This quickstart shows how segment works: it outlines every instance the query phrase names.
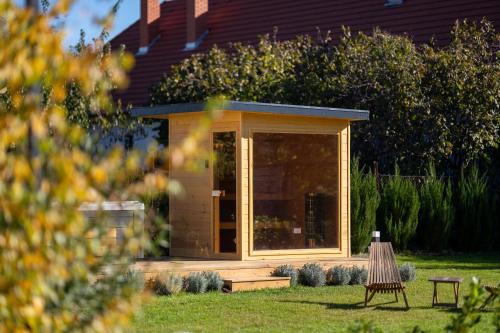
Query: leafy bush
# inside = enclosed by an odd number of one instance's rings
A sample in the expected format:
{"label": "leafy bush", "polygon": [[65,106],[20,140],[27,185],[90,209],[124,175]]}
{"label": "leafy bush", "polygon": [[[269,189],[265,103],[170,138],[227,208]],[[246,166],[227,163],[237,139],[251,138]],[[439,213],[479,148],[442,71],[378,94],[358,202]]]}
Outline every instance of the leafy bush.
{"label": "leafy bush", "polygon": [[419,212],[419,223],[417,229],[417,234],[419,238],[419,243],[427,250],[433,250],[437,251],[447,249],[452,225],[454,218],[454,209],[452,199],[452,190],[451,183],[440,179],[436,177],[436,171],[434,165],[430,164],[428,168],[427,178],[420,189],[420,198],[421,206]]}
{"label": "leafy bush", "polygon": [[360,168],[359,163],[359,158],[355,157],[352,161],[351,166],[351,248],[354,253],[360,253],[366,251],[371,239],[371,232],[376,229],[376,215],[377,209],[380,203],[380,196],[377,189],[377,184],[375,175],[370,171],[364,174],[364,168]]}
{"label": "leafy bush", "polygon": [[325,285],[326,279],[325,273],[320,265],[316,263],[309,263],[304,265],[299,271],[299,282],[304,285],[308,286],[317,287]]}
{"label": "leafy bush", "polygon": [[161,272],[153,281],[152,286],[153,292],[157,295],[170,295],[179,293],[182,289],[183,285],[183,280],[179,275],[168,272]]}
{"label": "leafy bush", "polygon": [[[488,153],[488,149],[497,145],[498,121],[497,112],[500,102],[497,53],[498,35],[492,23],[484,21],[479,24],[458,21],[450,36],[449,46],[431,45],[419,47],[408,37],[389,34],[376,29],[369,35],[362,33],[351,33],[348,28],[339,36],[324,36],[319,43],[311,36],[299,36],[293,40],[281,41],[268,36],[263,37],[257,45],[230,45],[224,50],[215,47],[203,54],[197,54],[174,66],[152,90],[152,104],[163,104],[202,101],[211,96],[222,94],[233,100],[270,102],[308,105],[365,108],[371,111],[370,121],[355,123],[352,127],[352,150],[359,154],[363,165],[376,160],[382,173],[390,173],[394,163],[399,163],[405,174],[421,174],[430,160],[436,161],[438,169],[454,174],[463,165]],[[425,140],[420,140],[422,133],[426,133]]]}
{"label": "leafy bush", "polygon": [[388,238],[398,250],[403,250],[407,248],[408,241],[415,235],[418,222],[418,213],[420,205],[417,189],[411,181],[402,177],[396,165],[394,177],[392,176],[383,184],[381,192],[381,203],[378,212],[378,220],[381,229]]}
{"label": "leafy bush", "polygon": [[197,293],[203,293],[207,291],[208,281],[204,274],[202,273],[197,272],[195,273],[191,273],[186,277],[184,283],[186,292]]}
{"label": "leafy bush", "polygon": [[349,282],[350,285],[358,285],[365,284],[367,280],[368,276],[368,272],[366,268],[355,266],[354,266],[350,268],[350,276],[351,278]]}
{"label": "leafy bush", "polygon": [[409,281],[414,281],[416,278],[416,267],[411,263],[405,263],[399,267],[399,270],[402,281],[406,282]]}
{"label": "leafy bush", "polygon": [[492,213],[495,209],[493,205],[493,197],[490,197],[487,184],[487,180],[485,176],[480,174],[477,166],[473,165],[467,175],[462,174],[457,187],[456,200],[456,234],[454,248],[460,251],[467,251],[483,249],[489,249],[493,241],[495,231],[493,226],[495,218]]}
{"label": "leafy bush", "polygon": [[211,291],[216,290],[214,291],[219,291],[223,288],[224,282],[222,278],[218,272],[212,271],[205,271],[207,272],[203,272],[203,274],[207,281],[207,291]]}
{"label": "leafy bush", "polygon": [[293,286],[297,285],[298,281],[298,273],[296,269],[291,265],[287,264],[288,265],[283,265],[276,267],[272,273],[272,276],[283,277],[291,277],[290,282],[291,286]]}
{"label": "leafy bush", "polygon": [[329,284],[336,285],[346,285],[350,283],[351,277],[349,268],[342,266],[335,266],[331,268],[330,268],[327,273],[327,280]]}

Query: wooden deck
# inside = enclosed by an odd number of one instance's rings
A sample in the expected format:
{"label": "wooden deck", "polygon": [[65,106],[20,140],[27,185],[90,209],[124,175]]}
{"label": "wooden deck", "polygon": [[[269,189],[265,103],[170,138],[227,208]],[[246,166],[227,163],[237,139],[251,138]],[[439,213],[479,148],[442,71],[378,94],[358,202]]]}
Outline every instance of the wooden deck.
{"label": "wooden deck", "polygon": [[133,264],[131,268],[143,272],[146,279],[153,278],[159,273],[165,271],[174,272],[184,276],[192,272],[211,271],[215,271],[219,272],[223,279],[256,278],[270,276],[271,272],[278,266],[286,264],[290,264],[299,269],[303,264],[313,262],[321,264],[325,270],[333,266],[338,266],[342,265],[348,267],[355,266],[368,268],[368,257],[351,257],[349,258],[342,258],[300,259],[266,260],[240,261],[232,260],[206,260],[183,258],[170,258],[156,261],[150,260],[141,260]]}

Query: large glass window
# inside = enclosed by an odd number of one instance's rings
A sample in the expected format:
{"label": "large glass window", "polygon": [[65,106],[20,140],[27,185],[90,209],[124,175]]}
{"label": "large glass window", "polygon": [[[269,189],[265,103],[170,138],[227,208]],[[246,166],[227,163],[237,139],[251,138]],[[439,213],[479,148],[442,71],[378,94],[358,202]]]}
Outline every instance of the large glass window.
{"label": "large glass window", "polygon": [[321,248],[338,248],[338,161],[338,135],[277,133],[253,133],[253,220],[254,250],[267,250]]}

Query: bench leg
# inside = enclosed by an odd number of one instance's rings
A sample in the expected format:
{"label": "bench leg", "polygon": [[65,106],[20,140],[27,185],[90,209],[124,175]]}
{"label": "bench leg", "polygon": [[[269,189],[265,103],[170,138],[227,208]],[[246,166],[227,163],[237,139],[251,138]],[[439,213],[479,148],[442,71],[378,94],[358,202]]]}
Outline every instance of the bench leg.
{"label": "bench leg", "polygon": [[409,307],[406,295],[404,289],[402,289],[401,292],[402,292],[405,303],[407,309],[409,309]]}
{"label": "bench leg", "polygon": [[376,292],[376,290],[373,290],[368,299],[368,302],[370,302],[375,294]]}
{"label": "bench leg", "polygon": [[364,307],[367,307],[368,299],[368,288],[365,288],[365,298]]}
{"label": "bench leg", "polygon": [[398,294],[396,293],[398,293],[396,290],[394,291],[396,302],[398,302]]}
{"label": "bench leg", "polygon": [[481,306],[480,309],[480,310],[484,309],[487,305],[495,299],[495,295],[494,294],[490,294]]}

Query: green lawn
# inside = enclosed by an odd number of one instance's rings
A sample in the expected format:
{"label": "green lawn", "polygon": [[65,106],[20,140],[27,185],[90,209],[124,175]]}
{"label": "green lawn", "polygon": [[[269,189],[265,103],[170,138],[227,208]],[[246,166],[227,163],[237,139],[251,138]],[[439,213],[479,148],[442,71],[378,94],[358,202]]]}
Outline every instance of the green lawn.
{"label": "green lawn", "polygon": [[[407,283],[407,293],[411,309],[405,312],[401,296],[399,304],[394,302],[394,296],[377,294],[368,308],[363,308],[364,288],[360,286],[330,286],[318,288],[298,287],[282,290],[268,290],[230,294],[212,293],[197,295],[182,294],[171,297],[153,297],[135,318],[135,332],[273,332],[341,332],[357,320],[364,319],[372,320],[385,332],[409,332],[416,324],[428,332],[442,332],[450,317],[455,311],[448,308],[431,308],[432,284],[426,280],[432,276],[459,276],[465,279],[460,291],[461,297],[467,293],[472,275],[480,277],[483,282],[492,284],[500,282],[500,254],[490,255],[435,256],[398,256],[400,262],[411,261],[417,265],[417,281]],[[485,312],[476,330],[478,332],[493,332],[491,324],[493,316],[491,312]],[[452,286],[440,285],[440,301],[452,302],[453,296]]]}

